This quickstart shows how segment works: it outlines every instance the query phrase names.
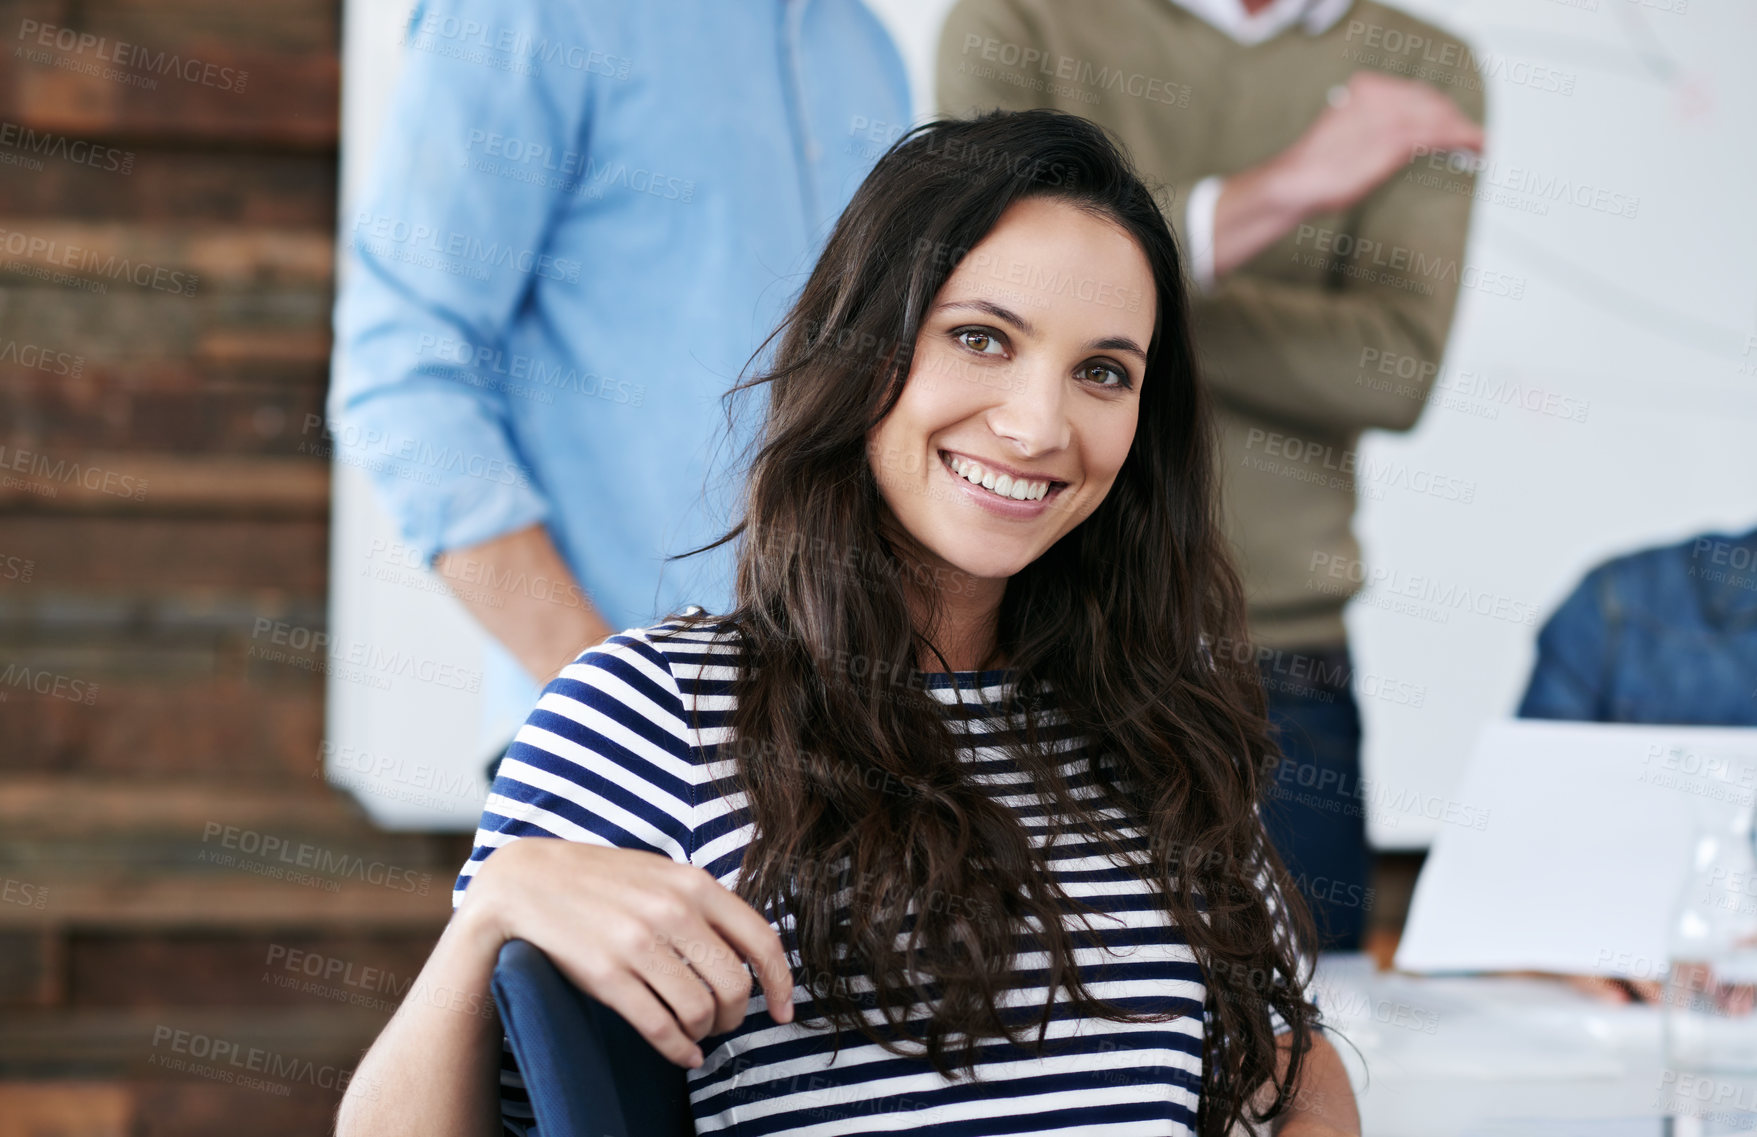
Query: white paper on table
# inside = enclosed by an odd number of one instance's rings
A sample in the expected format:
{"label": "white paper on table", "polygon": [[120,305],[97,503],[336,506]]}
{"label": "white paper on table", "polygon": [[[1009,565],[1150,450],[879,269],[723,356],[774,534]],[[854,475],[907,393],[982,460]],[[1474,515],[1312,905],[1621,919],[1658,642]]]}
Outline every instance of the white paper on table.
{"label": "white paper on table", "polygon": [[1512,720],[1484,727],[1446,814],[1483,825],[1443,824],[1418,880],[1394,966],[1411,971],[1539,970],[1653,979],[1664,975],[1668,934],[1699,826],[1724,824],[1757,793],[1757,729],[1619,725]]}

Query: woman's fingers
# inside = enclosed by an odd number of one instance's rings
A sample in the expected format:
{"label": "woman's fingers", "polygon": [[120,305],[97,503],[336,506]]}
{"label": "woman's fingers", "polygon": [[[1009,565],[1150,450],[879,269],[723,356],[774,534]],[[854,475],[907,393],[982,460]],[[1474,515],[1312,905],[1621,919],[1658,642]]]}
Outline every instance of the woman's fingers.
{"label": "woman's fingers", "polygon": [[722,1033],[736,1028],[747,1013],[751,990],[751,974],[740,951],[727,943],[705,920],[696,919],[680,934],[666,937],[669,947],[687,964],[710,993],[716,1007],[711,1033]]}
{"label": "woman's fingers", "polygon": [[667,941],[671,937],[655,937],[654,947],[637,966],[635,973],[668,1007],[682,1030],[694,1043],[712,1033],[720,1017],[718,1002],[713,992],[687,960]]}
{"label": "woman's fingers", "polygon": [[[625,1017],[668,1058],[684,1066],[701,1038],[735,1029],[744,1020],[752,991],[747,959],[758,976],[773,1017],[779,1022],[792,1021],[792,975],[778,934],[765,918],[704,870],[653,853],[549,840],[514,843],[537,846],[521,859],[517,871],[504,871],[508,935],[527,939],[552,956],[575,984]],[[653,1020],[655,1009],[667,1015],[669,1028]]]}
{"label": "woman's fingers", "polygon": [[707,920],[744,959],[748,960],[763,991],[770,1016],[777,1022],[791,1022],[793,1015],[793,985],[791,969],[779,935],[771,925],[745,901],[712,881],[719,895],[707,894]]}
{"label": "woman's fingers", "polygon": [[703,1054],[695,1041],[687,1035],[670,1007],[644,982],[630,972],[618,971],[608,976],[593,993],[604,1005],[622,1017],[666,1059],[681,1067],[696,1068],[704,1062]]}

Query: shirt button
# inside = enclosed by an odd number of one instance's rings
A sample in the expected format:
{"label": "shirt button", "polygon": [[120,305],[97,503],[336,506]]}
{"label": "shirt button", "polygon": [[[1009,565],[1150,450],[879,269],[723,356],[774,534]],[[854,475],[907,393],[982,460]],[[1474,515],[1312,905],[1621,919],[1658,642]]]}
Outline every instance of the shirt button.
{"label": "shirt button", "polygon": [[805,157],[808,162],[816,163],[820,161],[822,157],[822,147],[814,141],[809,141],[805,144],[804,151]]}

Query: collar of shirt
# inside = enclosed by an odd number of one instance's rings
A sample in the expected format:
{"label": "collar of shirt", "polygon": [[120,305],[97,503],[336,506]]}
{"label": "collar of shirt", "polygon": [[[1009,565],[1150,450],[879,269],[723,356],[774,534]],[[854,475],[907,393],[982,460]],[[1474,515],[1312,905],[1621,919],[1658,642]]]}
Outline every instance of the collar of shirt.
{"label": "collar of shirt", "polygon": [[1254,14],[1247,11],[1242,0],[1170,0],[1228,35],[1242,45],[1254,45],[1272,38],[1296,24],[1302,24],[1308,35],[1318,35],[1330,29],[1349,9],[1353,0],[1276,0]]}

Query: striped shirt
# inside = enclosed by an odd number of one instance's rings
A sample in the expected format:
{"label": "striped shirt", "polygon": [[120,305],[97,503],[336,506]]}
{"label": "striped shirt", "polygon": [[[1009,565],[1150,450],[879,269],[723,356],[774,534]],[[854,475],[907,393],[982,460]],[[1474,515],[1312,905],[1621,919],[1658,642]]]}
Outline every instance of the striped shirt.
{"label": "striped shirt", "polygon": [[[998,1039],[979,1047],[976,1080],[943,1078],[925,1059],[894,1055],[859,1034],[843,1033],[841,1052],[814,1013],[809,992],[795,984],[795,1021],[777,1025],[757,988],[739,1028],[701,1040],[704,1063],[688,1076],[697,1133],[831,1137],[903,1131],[961,1137],[1009,1134],[1193,1135],[1202,1074],[1205,983],[1192,951],[1140,876],[1121,867],[1094,841],[1064,829],[1051,840],[1048,810],[1006,748],[1021,726],[996,713],[1011,681],[1006,671],[911,675],[942,707],[976,785],[1015,812],[1066,894],[1097,910],[1089,925],[1070,916],[1077,965],[1092,994],[1134,1012],[1177,1013],[1170,1022],[1123,1023],[1077,1017],[1059,992],[1043,1055]],[[455,907],[481,859],[520,836],[548,836],[653,852],[706,869],[733,890],[752,831],[727,739],[738,654],[729,634],[715,627],[666,625],[623,633],[584,653],[549,684],[500,765],[470,857],[456,885]],[[1039,714],[1075,794],[1093,795],[1084,745],[1051,708]],[[1047,999],[1045,954],[1021,952],[1004,1007],[1040,1011]],[[502,1115],[508,1131],[527,1136],[537,1132],[510,1047],[502,1047]],[[1099,808],[1131,855],[1147,848],[1143,832],[1114,808]],[[778,929],[796,975],[802,970],[788,918]]]}

